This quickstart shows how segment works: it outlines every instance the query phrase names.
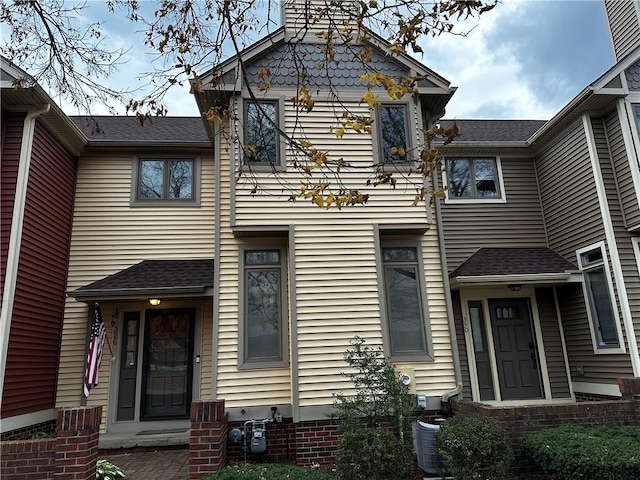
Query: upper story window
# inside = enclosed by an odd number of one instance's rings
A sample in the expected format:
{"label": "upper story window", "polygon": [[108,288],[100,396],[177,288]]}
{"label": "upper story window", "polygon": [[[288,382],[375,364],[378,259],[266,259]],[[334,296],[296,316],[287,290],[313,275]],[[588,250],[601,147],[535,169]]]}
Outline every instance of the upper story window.
{"label": "upper story window", "polygon": [[401,103],[382,103],[377,110],[378,120],[378,132],[380,155],[380,162],[384,164],[405,163],[408,161],[408,153],[410,146],[408,132],[408,108],[407,104]]}
{"label": "upper story window", "polygon": [[173,201],[177,203],[197,201],[197,188],[198,184],[197,175],[197,161],[193,158],[138,158],[137,164],[135,192],[136,190],[135,200],[139,202]]}
{"label": "upper story window", "polygon": [[423,291],[421,278],[423,277],[422,270],[418,257],[418,248],[406,246],[382,247],[387,324],[389,334],[390,354],[396,360],[409,360],[428,356],[426,332],[426,320]]}
{"label": "upper story window", "polygon": [[621,332],[617,314],[614,308],[613,297],[613,287],[609,272],[603,243],[577,250],[579,268],[583,272],[585,297],[588,308],[588,313],[591,319],[595,350],[617,348],[621,346]]}
{"label": "upper story window", "polygon": [[268,166],[281,165],[281,149],[277,127],[280,123],[280,106],[278,101],[271,101],[262,100],[258,101],[244,101],[245,116],[244,143],[243,147],[245,162],[254,166]]}
{"label": "upper story window", "polygon": [[501,187],[499,161],[495,158],[446,158],[446,167],[447,195],[448,200],[501,200],[504,198]]}
{"label": "upper story window", "polygon": [[636,118],[636,122],[639,130],[640,130],[640,105],[637,104],[633,106],[634,108]]}
{"label": "upper story window", "polygon": [[242,275],[241,293],[243,297],[242,304],[243,326],[240,340],[242,347],[241,351],[240,366],[246,366],[265,367],[282,366],[286,364],[285,346],[286,332],[284,299],[286,298],[284,283],[285,274],[282,248],[272,249],[246,249],[242,251],[242,259],[241,263]]}

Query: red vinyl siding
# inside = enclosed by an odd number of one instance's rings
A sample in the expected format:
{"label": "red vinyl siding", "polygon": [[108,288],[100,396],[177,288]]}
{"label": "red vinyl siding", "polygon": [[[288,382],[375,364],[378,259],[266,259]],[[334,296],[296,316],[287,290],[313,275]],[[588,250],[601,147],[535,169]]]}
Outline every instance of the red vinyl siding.
{"label": "red vinyl siding", "polygon": [[60,343],[64,313],[64,304],[77,165],[77,159],[65,149],[46,127],[39,120],[36,125],[27,192],[21,249],[9,342],[9,346],[2,403],[2,417],[11,416],[54,408]]}
{"label": "red vinyl siding", "polygon": [[1,160],[0,165],[0,303],[4,287],[13,211],[14,200],[18,168],[24,116],[23,114],[8,114],[2,113],[2,132],[0,156]]}

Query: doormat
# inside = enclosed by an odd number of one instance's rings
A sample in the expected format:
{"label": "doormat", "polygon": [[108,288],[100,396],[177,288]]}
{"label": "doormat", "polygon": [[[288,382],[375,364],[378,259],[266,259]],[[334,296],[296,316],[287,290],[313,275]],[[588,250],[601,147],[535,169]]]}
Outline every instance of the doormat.
{"label": "doormat", "polygon": [[153,430],[147,430],[141,431],[136,434],[136,436],[143,435],[149,435],[168,434],[183,433],[189,431],[188,427],[181,429],[175,429]]}

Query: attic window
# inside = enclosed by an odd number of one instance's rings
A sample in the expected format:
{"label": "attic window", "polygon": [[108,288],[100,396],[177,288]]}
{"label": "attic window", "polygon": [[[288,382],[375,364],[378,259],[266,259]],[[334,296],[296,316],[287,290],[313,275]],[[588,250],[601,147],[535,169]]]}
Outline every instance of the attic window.
{"label": "attic window", "polygon": [[409,144],[408,139],[407,104],[397,104],[387,103],[379,105],[378,112],[378,136],[380,144],[380,161],[384,164],[393,164],[406,163],[408,154]]}
{"label": "attic window", "polygon": [[279,124],[279,113],[280,107],[278,101],[264,101],[247,101],[244,103],[245,107],[245,130],[243,150],[245,162],[255,166],[265,166],[280,165],[280,143],[278,139],[277,125]]}

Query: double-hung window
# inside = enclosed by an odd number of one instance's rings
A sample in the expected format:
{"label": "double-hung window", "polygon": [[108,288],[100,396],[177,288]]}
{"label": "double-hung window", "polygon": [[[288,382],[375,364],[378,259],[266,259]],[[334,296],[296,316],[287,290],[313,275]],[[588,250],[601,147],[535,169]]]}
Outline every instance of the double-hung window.
{"label": "double-hung window", "polygon": [[499,164],[496,158],[446,158],[447,196],[449,200],[478,199],[476,200],[497,200],[503,198],[502,190],[500,184]]}
{"label": "double-hung window", "polygon": [[418,247],[390,246],[382,249],[385,295],[390,353],[392,358],[408,360],[418,357],[424,358],[428,355],[423,288],[422,275],[422,270],[418,257]]}
{"label": "double-hung window", "polygon": [[613,300],[613,287],[608,268],[603,243],[577,250],[579,268],[583,272],[584,292],[590,318],[592,323],[594,339],[594,346],[596,351],[621,347],[620,335],[621,335],[619,322]]}
{"label": "double-hung window", "polygon": [[260,100],[258,101],[244,101],[244,108],[245,123],[244,132],[244,142],[243,147],[245,163],[255,167],[265,166],[269,167],[282,165],[281,158],[282,154],[278,130],[281,106],[277,100]]}
{"label": "double-hung window", "polygon": [[246,249],[242,250],[241,272],[242,278],[241,288],[242,292],[242,310],[243,322],[241,338],[241,352],[240,365],[256,367],[277,366],[286,364],[284,341],[285,337],[284,304],[285,292],[283,281],[285,274],[282,249]]}
{"label": "double-hung window", "polygon": [[137,184],[135,188],[136,193],[135,200],[141,202],[165,201],[186,202],[195,202],[197,185],[196,172],[196,160],[192,158],[138,158],[137,163]]}
{"label": "double-hung window", "polygon": [[408,108],[407,104],[401,103],[383,103],[379,105],[377,112],[380,163],[385,164],[406,164],[409,160],[409,144],[408,123],[407,118]]}

